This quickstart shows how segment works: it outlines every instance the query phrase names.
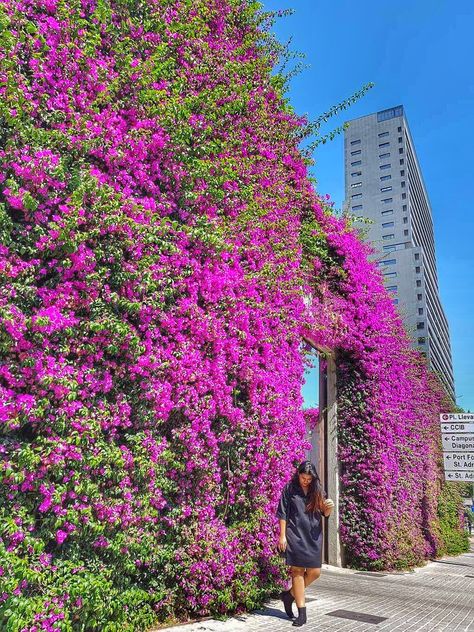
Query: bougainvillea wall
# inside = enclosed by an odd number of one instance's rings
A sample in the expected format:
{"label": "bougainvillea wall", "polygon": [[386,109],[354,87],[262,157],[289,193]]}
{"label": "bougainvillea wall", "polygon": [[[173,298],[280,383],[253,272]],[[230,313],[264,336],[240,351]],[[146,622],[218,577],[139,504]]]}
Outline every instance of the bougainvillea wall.
{"label": "bougainvillea wall", "polygon": [[0,0],[0,399],[1,403],[0,622],[11,632],[49,630],[145,630],[157,621],[254,607],[280,583],[283,569],[275,553],[275,502],[295,463],[305,455],[305,423],[300,392],[305,368],[300,346],[303,335],[337,351],[339,371],[340,457],[343,470],[342,535],[351,564],[374,569],[418,562],[443,547],[436,513],[439,488],[439,453],[434,421],[443,393],[410,346],[377,271],[367,261],[367,252],[344,221],[335,218],[313,190],[298,144],[305,126],[283,98],[281,77],[272,74],[276,51],[255,3],[238,0]]}
{"label": "bougainvillea wall", "polygon": [[[378,269],[368,261],[368,249],[344,228],[342,221],[316,213],[333,260],[325,264],[318,264],[318,272],[312,280],[313,317],[318,320],[318,312],[333,320],[321,330],[309,333],[317,345],[336,349],[339,458],[341,466],[341,538],[345,545],[346,563],[352,566],[373,569],[387,569],[418,564],[445,549],[438,516],[438,501],[443,481],[439,434],[439,411],[452,408],[438,379],[428,371],[421,355],[411,347],[389,295],[382,286]],[[337,275],[336,291],[327,292],[326,288]]]}

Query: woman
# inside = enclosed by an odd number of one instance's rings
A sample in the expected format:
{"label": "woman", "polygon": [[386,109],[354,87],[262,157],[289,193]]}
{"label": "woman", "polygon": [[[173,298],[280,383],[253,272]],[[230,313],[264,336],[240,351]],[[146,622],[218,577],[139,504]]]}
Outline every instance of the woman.
{"label": "woman", "polygon": [[305,588],[320,576],[321,568],[322,544],[322,515],[328,517],[331,513],[335,503],[329,499],[324,499],[322,488],[315,466],[309,461],[304,461],[299,466],[292,479],[283,490],[276,516],[279,520],[280,532],[278,547],[281,552],[285,552],[286,562],[290,567],[292,579],[292,588],[281,593],[286,613],[290,618],[294,618],[292,603],[296,601],[298,616],[293,622],[293,626],[301,626],[306,623]]}

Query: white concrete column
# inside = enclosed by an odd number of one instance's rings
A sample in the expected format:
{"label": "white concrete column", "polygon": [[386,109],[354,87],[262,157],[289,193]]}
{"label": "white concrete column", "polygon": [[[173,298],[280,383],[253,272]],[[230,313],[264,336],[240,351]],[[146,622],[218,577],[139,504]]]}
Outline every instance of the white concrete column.
{"label": "white concrete column", "polygon": [[334,501],[335,506],[331,515],[328,521],[328,562],[331,565],[342,567],[344,563],[344,559],[342,547],[339,534],[339,493],[340,489],[339,472],[339,464],[337,456],[338,445],[337,438],[337,394],[336,363],[333,355],[327,356],[327,381],[326,379],[327,393],[326,429],[326,464],[327,488],[328,496]]}

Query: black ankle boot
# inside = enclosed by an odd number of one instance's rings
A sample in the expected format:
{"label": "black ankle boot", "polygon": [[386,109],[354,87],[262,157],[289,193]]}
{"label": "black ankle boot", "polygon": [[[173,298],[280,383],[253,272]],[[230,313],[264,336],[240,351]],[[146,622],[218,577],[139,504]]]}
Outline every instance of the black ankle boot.
{"label": "black ankle boot", "polygon": [[294,600],[294,598],[291,594],[290,590],[286,590],[288,591],[282,591],[280,595],[281,600],[282,599],[286,613],[289,618],[293,619],[296,617],[295,616],[292,609],[292,604]]}
{"label": "black ankle boot", "polygon": [[293,622],[293,626],[297,627],[301,627],[303,625],[307,623],[306,608],[307,607],[301,607],[303,608],[298,607],[298,616]]}

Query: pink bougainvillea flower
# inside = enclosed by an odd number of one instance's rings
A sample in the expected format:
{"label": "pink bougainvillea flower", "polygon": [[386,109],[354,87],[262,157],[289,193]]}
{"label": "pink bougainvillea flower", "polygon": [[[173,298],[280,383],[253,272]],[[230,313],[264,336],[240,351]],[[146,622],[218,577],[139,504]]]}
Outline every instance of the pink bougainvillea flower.
{"label": "pink bougainvillea flower", "polygon": [[[335,216],[329,198],[319,198],[308,175],[310,162],[298,146],[308,132],[307,121],[293,113],[281,88],[287,82],[275,74],[278,52],[268,31],[270,18],[247,0],[195,0],[191,2],[103,0],[0,0],[0,233],[0,469],[1,576],[0,629],[12,628],[19,610],[25,631],[72,629],[84,622],[91,629],[145,630],[158,620],[239,611],[259,604],[283,582],[283,569],[275,549],[275,508],[281,489],[309,447],[307,430],[319,422],[316,411],[304,412],[301,391],[307,364],[303,339],[334,354],[337,360],[339,461],[341,474],[340,533],[349,565],[367,568],[390,568],[416,564],[442,551],[449,533],[461,539],[456,504],[443,505],[437,411],[451,405],[408,337],[369,252],[345,219]],[[443,524],[437,506],[448,507],[455,517]]]}

